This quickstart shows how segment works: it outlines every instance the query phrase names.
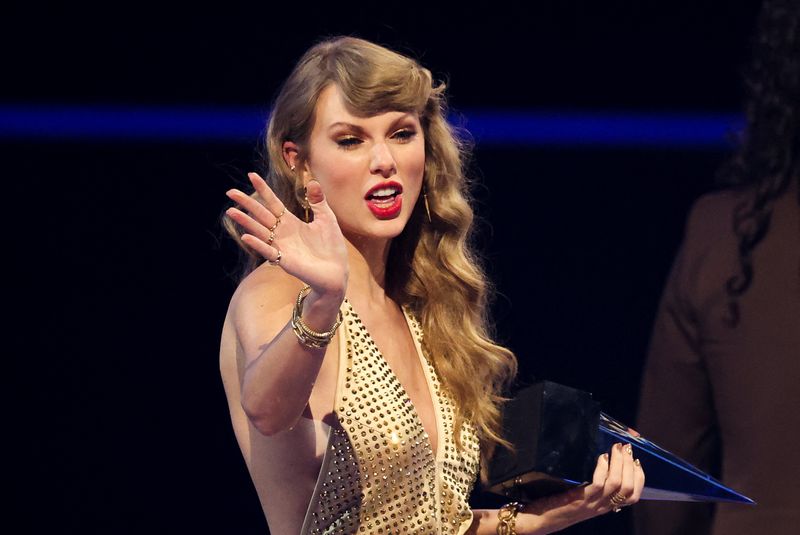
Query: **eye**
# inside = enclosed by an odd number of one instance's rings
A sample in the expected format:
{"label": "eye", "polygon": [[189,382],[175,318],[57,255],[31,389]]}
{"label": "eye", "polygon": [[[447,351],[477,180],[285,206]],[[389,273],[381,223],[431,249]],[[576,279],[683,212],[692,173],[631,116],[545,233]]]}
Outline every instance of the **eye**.
{"label": "eye", "polygon": [[393,137],[403,142],[407,142],[413,139],[416,135],[416,131],[412,129],[403,129],[396,132]]}
{"label": "eye", "polygon": [[340,148],[346,149],[354,147],[361,143],[362,143],[361,139],[354,137],[344,137],[346,138],[341,138],[336,141]]}

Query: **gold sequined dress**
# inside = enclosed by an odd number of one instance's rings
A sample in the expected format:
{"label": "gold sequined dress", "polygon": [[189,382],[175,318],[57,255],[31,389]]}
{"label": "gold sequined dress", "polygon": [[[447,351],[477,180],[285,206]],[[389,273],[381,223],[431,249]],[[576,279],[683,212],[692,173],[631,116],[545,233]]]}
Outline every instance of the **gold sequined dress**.
{"label": "gold sequined dress", "polygon": [[440,385],[434,369],[422,351],[422,330],[411,312],[404,306],[403,311],[422,365],[434,407],[439,443],[435,454],[411,399],[385,360],[349,302],[346,298],[342,304],[343,324],[339,331],[339,370],[337,379],[335,413],[339,423],[330,427],[327,446],[318,478],[303,525],[301,534],[463,534],[471,524],[472,514],[467,501],[479,469],[479,442],[473,425],[466,422],[461,431],[462,449],[456,447],[453,422],[454,410],[452,401]]}

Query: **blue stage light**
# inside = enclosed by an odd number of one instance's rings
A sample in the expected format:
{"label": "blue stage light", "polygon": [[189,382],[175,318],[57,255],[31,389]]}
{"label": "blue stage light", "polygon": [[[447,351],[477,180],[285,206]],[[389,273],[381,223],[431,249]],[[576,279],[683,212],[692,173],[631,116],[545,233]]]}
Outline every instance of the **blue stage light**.
{"label": "blue stage light", "polygon": [[[543,111],[519,110],[515,111],[467,110],[452,118],[455,124],[462,125],[470,132],[479,147],[518,146],[526,147],[671,148],[729,148],[731,134],[741,128],[743,121],[741,115],[714,113],[674,113]],[[135,141],[179,143],[217,142],[254,143],[262,136],[268,114],[268,110],[246,109],[92,106],[28,106],[0,105],[0,138],[49,141],[67,140],[82,141]]]}

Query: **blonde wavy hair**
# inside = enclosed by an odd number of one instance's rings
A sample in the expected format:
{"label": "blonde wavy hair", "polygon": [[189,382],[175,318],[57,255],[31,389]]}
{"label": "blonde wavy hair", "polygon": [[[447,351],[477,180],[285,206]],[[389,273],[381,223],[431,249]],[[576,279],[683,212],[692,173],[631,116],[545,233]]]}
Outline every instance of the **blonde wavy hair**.
{"label": "blonde wavy hair", "polygon": [[[493,342],[487,315],[490,286],[472,246],[473,220],[472,199],[464,169],[470,153],[468,145],[456,136],[445,118],[447,114],[444,83],[434,84],[430,71],[412,59],[367,41],[352,37],[335,37],[316,44],[303,55],[281,89],[274,103],[266,135],[267,182],[290,211],[303,219],[303,186],[296,174],[291,172],[282,156],[282,144],[289,139],[302,149],[306,147],[314,124],[316,103],[321,92],[332,83],[338,86],[351,113],[366,117],[390,111],[417,112],[424,132],[425,146],[425,166],[423,182],[430,208],[430,223],[421,200],[415,207],[406,228],[391,244],[386,271],[386,293],[399,304],[409,306],[423,328],[425,349],[441,381],[456,405],[455,436],[459,437],[466,418],[478,429],[485,460],[497,444],[507,445],[501,434],[501,410],[504,389],[516,373],[516,358],[510,350]],[[241,229],[229,218],[223,216],[223,224],[245,253],[242,277],[256,268],[264,260],[241,241]]]}

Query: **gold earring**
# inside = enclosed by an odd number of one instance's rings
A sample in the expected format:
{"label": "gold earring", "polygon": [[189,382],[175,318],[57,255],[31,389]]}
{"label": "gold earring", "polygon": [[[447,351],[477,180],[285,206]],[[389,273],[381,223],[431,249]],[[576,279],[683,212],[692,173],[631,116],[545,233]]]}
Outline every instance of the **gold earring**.
{"label": "gold earring", "polygon": [[426,212],[429,223],[433,223],[432,222],[429,205],[428,200],[426,187],[424,185],[423,187],[423,198]]}
{"label": "gold earring", "polygon": [[305,220],[306,223],[309,223],[309,204],[307,196],[307,189],[304,185],[304,202],[303,204]]}
{"label": "gold earring", "polygon": [[291,171],[295,171],[296,167],[295,165],[291,165],[290,169]]}

